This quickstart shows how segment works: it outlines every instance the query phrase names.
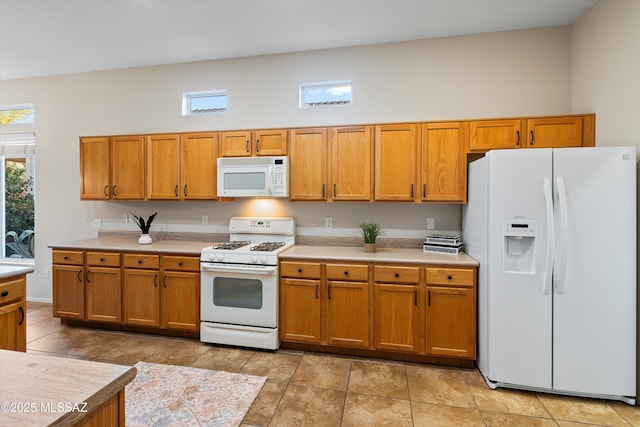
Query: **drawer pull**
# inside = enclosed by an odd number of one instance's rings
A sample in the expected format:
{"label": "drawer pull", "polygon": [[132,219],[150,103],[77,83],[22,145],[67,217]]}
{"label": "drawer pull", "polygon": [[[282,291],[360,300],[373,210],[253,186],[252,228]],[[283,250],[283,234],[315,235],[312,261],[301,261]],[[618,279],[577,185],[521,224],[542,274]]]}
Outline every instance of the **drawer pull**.
{"label": "drawer pull", "polygon": [[298,270],[298,273],[302,273],[302,269],[300,267]]}
{"label": "drawer pull", "polygon": [[400,276],[399,273],[395,273],[394,276],[397,278]]}
{"label": "drawer pull", "polygon": [[2,297],[5,297],[9,295],[9,292],[5,290],[6,291],[2,291]]}
{"label": "drawer pull", "polygon": [[183,266],[183,262],[178,262],[178,266],[182,267]]}
{"label": "drawer pull", "polygon": [[344,271],[344,275],[347,276],[348,276],[349,272],[348,271]]}
{"label": "drawer pull", "polygon": [[143,261],[140,259],[138,260],[137,261],[138,264],[142,264]]}
{"label": "drawer pull", "polygon": [[452,280],[453,276],[452,278],[452,275],[448,275],[447,278],[448,280]]}
{"label": "drawer pull", "polygon": [[100,258],[100,262],[104,262],[106,260],[104,258]]}
{"label": "drawer pull", "polygon": [[64,260],[68,260],[69,259],[68,256],[65,255],[63,258]]}

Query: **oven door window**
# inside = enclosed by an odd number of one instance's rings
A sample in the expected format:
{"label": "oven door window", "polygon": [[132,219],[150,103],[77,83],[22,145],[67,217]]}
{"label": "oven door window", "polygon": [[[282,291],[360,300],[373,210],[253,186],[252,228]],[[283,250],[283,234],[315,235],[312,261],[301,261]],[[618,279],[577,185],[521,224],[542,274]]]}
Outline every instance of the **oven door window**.
{"label": "oven door window", "polygon": [[250,309],[254,309],[258,310],[262,308],[263,300],[263,285],[261,281],[256,279],[215,277],[213,281],[213,302],[215,306]]}

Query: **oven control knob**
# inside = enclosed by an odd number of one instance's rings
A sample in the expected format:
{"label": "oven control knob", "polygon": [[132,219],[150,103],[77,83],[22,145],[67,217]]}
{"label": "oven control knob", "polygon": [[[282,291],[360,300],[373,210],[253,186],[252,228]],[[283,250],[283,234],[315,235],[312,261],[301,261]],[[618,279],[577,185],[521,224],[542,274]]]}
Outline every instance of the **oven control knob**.
{"label": "oven control knob", "polygon": [[267,256],[262,256],[260,257],[260,261],[262,264],[266,264],[267,260]]}
{"label": "oven control knob", "polygon": [[208,261],[212,262],[215,261],[215,255],[209,255],[208,257]]}
{"label": "oven control knob", "polygon": [[253,264],[254,262],[254,264],[258,262],[258,256],[256,255],[252,255],[250,259]]}
{"label": "oven control knob", "polygon": [[224,256],[223,254],[217,254],[215,255],[216,261],[221,262],[223,260]]}

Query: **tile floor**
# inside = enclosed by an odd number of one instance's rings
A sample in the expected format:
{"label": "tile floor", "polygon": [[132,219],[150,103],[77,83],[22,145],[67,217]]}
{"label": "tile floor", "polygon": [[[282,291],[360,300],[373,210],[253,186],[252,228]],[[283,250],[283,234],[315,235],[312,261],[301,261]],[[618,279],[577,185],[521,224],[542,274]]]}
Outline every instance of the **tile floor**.
{"label": "tile floor", "polygon": [[27,348],[29,352],[123,364],[133,364],[140,360],[267,376],[268,380],[243,421],[243,426],[399,426],[555,426],[572,427],[588,425],[607,426],[640,426],[640,406],[632,407],[621,403],[506,390],[491,391],[475,369],[456,369],[427,365],[335,356],[289,351],[272,352],[214,346],[191,340],[67,327],[51,316],[51,304],[28,302]]}

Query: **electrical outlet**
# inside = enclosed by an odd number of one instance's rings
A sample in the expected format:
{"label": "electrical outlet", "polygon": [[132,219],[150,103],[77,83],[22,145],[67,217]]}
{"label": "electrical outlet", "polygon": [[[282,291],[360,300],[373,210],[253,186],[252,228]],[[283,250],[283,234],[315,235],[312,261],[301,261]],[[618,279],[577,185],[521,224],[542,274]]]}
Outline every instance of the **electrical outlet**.
{"label": "electrical outlet", "polygon": [[43,278],[49,278],[49,270],[50,269],[47,268],[43,269]]}
{"label": "electrical outlet", "polygon": [[325,220],[325,228],[332,228],[333,226],[333,222],[332,217],[326,217]]}
{"label": "electrical outlet", "polygon": [[102,220],[100,219],[93,219],[93,228],[100,229],[102,226]]}
{"label": "electrical outlet", "polygon": [[435,229],[435,219],[433,218],[428,218],[427,221],[427,228],[428,230],[432,230]]}
{"label": "electrical outlet", "polygon": [[208,223],[208,216],[206,215],[202,215],[201,221],[202,225],[207,225]]}

